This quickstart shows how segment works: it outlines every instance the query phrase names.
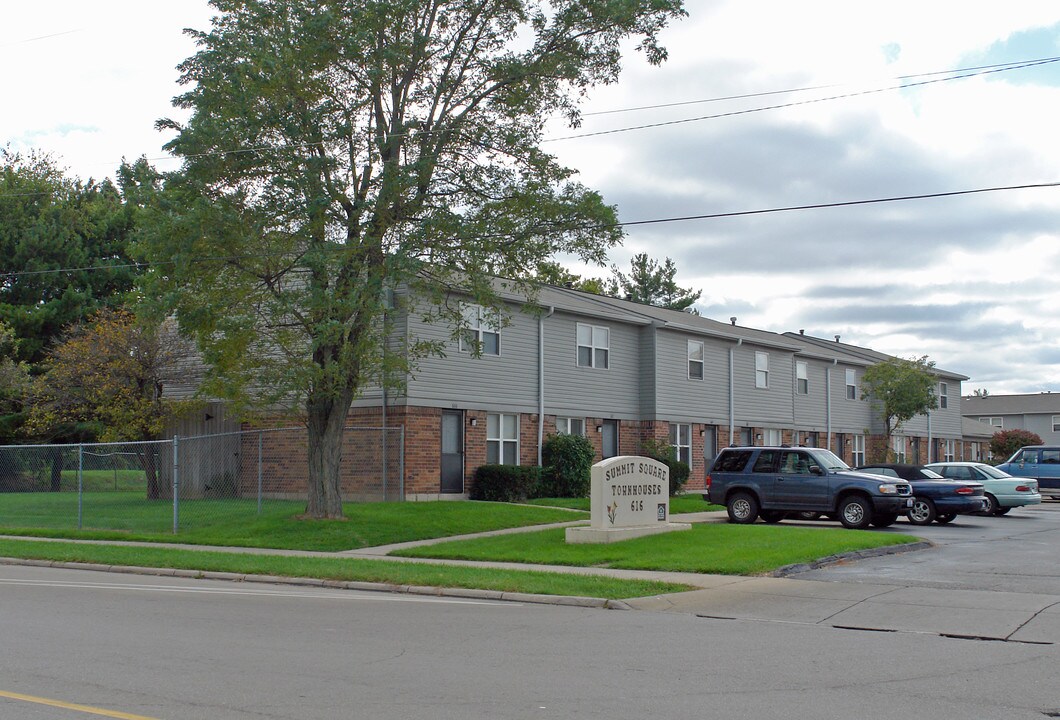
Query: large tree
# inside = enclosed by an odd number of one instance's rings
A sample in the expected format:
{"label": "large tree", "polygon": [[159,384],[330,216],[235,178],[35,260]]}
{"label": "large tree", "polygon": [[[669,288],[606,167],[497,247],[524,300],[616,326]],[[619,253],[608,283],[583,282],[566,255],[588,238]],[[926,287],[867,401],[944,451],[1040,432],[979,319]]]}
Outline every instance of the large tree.
{"label": "large tree", "polygon": [[17,359],[33,363],[39,361],[68,324],[85,319],[100,307],[117,306],[132,287],[135,272],[125,252],[133,219],[116,186],[107,180],[99,183],[68,177],[51,156],[34,152],[24,155],[0,147],[0,320],[9,326],[19,341]]}
{"label": "large tree", "polygon": [[688,310],[699,298],[702,292],[680,287],[676,282],[677,266],[669,256],[661,263],[644,253],[638,253],[631,258],[631,269],[628,275],[622,272],[616,264],[612,266],[612,278],[607,285],[607,294],[627,299],[636,302],[678,310]]}
{"label": "large tree", "polygon": [[[617,81],[624,41],[633,38],[652,64],[666,58],[656,36],[670,20],[685,14],[678,0],[210,0],[217,12],[210,32],[194,32],[200,50],[180,67],[187,91],[174,102],[192,113],[188,122],[161,121],[178,135],[167,147],[185,161],[181,170],[166,178],[164,195],[151,203],[156,223],[142,245],[145,255],[156,263],[154,289],[176,312],[182,326],[196,337],[209,367],[206,390],[243,397],[252,383],[259,398],[297,400],[304,410],[309,436],[309,516],[341,517],[338,475],[342,431],[351,402],[381,370],[380,335],[387,287],[409,287],[428,320],[448,320],[456,333],[466,313],[446,300],[454,289],[476,304],[500,309],[496,276],[533,299],[533,270],[555,253],[570,253],[587,262],[603,263],[607,249],[621,240],[613,208],[572,180],[572,173],[541,148],[546,120],[560,116],[577,125],[579,100],[591,87]],[[437,348],[409,339],[407,358]]]}
{"label": "large tree", "polygon": [[[881,449],[886,455],[890,453],[890,438],[905,422],[938,406],[938,402],[935,391],[937,378],[932,369],[936,363],[924,357],[910,359],[891,358],[877,363],[867,368],[862,379],[862,396],[876,408],[884,422],[885,430],[885,443]],[[885,458],[872,458],[872,462],[885,461]]]}

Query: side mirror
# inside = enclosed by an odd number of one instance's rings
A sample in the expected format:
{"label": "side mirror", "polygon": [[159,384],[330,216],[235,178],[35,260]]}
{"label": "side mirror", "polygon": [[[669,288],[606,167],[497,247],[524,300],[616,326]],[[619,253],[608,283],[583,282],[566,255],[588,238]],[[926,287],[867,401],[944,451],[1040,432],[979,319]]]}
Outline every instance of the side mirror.
{"label": "side mirror", "polygon": [[812,465],[810,469],[811,474],[821,476],[825,474],[824,470],[818,465]]}

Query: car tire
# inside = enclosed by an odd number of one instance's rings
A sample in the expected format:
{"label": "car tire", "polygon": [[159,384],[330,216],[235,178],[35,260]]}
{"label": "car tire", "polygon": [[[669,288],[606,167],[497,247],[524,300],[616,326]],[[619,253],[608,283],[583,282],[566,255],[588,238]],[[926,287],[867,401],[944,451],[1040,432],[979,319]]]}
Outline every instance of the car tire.
{"label": "car tire", "polygon": [[937,513],[933,502],[929,499],[924,497],[916,496],[913,500],[913,504],[907,513],[907,517],[910,523],[919,526],[928,525],[936,519]]}
{"label": "car tire", "polygon": [[956,517],[956,513],[944,513],[936,516],[935,521],[941,524],[947,524],[953,521]]}
{"label": "car tire", "polygon": [[735,492],[728,498],[726,506],[728,517],[730,522],[738,524],[749,524],[754,523],[759,514],[759,504],[756,498],[748,492]]}
{"label": "car tire", "polygon": [[759,515],[764,522],[771,524],[775,524],[784,520],[787,514],[783,511],[769,510],[761,510]]}
{"label": "car tire", "polygon": [[842,500],[838,509],[838,516],[843,526],[849,529],[865,529],[870,525],[873,515],[871,502],[868,498],[858,495],[852,495]]}
{"label": "car tire", "polygon": [[986,493],[985,496],[987,500],[987,508],[981,513],[986,516],[992,516],[996,515],[1000,507],[998,502],[992,494]]}
{"label": "car tire", "polygon": [[1005,515],[1013,508],[1009,507],[1002,507],[1000,506],[995,510],[994,515],[999,516]]}
{"label": "car tire", "polygon": [[822,513],[818,512],[805,511],[796,513],[795,518],[799,520],[814,521],[818,520],[822,517]]}
{"label": "car tire", "polygon": [[873,516],[871,523],[874,527],[881,528],[885,528],[894,524],[898,517],[898,513],[887,513],[883,514],[880,514]]}

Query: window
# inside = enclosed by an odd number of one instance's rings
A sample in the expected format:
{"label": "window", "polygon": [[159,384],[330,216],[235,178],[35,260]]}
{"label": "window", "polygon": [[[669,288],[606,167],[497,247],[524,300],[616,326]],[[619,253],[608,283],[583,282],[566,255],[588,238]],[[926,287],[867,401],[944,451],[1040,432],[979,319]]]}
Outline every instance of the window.
{"label": "window", "polygon": [[674,448],[678,460],[691,466],[691,424],[669,424],[669,438],[671,446]]}
{"label": "window", "polygon": [[803,361],[796,361],[796,393],[800,395],[808,395],[808,374],[807,363]]}
{"label": "window", "polygon": [[853,369],[846,369],[845,373],[846,383],[846,398],[850,400],[857,400],[857,392],[856,371]]}
{"label": "window", "polygon": [[556,417],[556,425],[557,433],[561,435],[578,435],[585,436],[585,422],[584,418]]}
{"label": "window", "polygon": [[699,341],[689,340],[687,344],[688,372],[689,379],[703,380],[704,376],[704,365],[705,345],[703,341]]}
{"label": "window", "polygon": [[770,473],[776,471],[776,461],[780,451],[767,450],[760,453],[752,469],[753,473]]}
{"label": "window", "polygon": [[906,438],[903,436],[892,436],[892,448],[895,458],[895,462],[900,463],[907,463],[906,444]]}
{"label": "window", "polygon": [[[1003,417],[993,416],[991,417],[979,417],[978,421],[1003,430]],[[1057,429],[1057,419],[1059,416],[1053,416],[1053,427],[1055,432]]]}
{"label": "window", "polygon": [[939,384],[939,409],[945,409],[948,407],[948,387],[947,383],[941,382]]}
{"label": "window", "polygon": [[711,472],[742,472],[752,455],[752,451],[748,450],[724,450],[717,458],[712,468]]}
{"label": "window", "polygon": [[1060,450],[1047,448],[1041,450],[1039,462],[1042,464],[1060,464]]}
{"label": "window", "polygon": [[786,474],[803,475],[810,475],[811,458],[805,453],[794,451],[786,451],[782,456],[779,472]]}
{"label": "window", "polygon": [[487,439],[486,455],[487,463],[494,464],[519,465],[518,436],[519,415],[511,414],[492,414],[487,414]]}
{"label": "window", "polygon": [[767,352],[755,352],[755,384],[756,388],[768,388],[769,364],[769,357]]}
{"label": "window", "polygon": [[1060,432],[1060,415],[1053,415],[1051,419],[1052,432]]}
{"label": "window", "polygon": [[581,367],[588,367],[604,369],[608,369],[609,353],[609,328],[600,326],[594,326],[578,323],[577,328],[577,365]]}
{"label": "window", "polygon": [[945,441],[944,452],[944,461],[951,462],[955,460],[955,441],[951,439]]}
{"label": "window", "polygon": [[478,347],[483,355],[499,355],[500,345],[500,335],[499,328],[489,318],[486,310],[478,306],[468,306],[464,308],[463,314],[467,327],[461,334],[459,348],[461,352],[475,352]]}
{"label": "window", "polygon": [[782,444],[781,430],[777,429],[764,429],[764,445],[769,446],[778,446]]}
{"label": "window", "polygon": [[853,435],[853,450],[852,463],[855,467],[860,466],[865,464],[865,435]]}

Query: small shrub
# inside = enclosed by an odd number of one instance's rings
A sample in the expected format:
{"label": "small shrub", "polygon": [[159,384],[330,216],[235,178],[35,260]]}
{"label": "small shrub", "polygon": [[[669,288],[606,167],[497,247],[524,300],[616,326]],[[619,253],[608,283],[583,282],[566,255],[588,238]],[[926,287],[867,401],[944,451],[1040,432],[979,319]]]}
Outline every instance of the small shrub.
{"label": "small shrub", "polygon": [[473,500],[504,502],[524,502],[539,481],[540,468],[534,466],[490,465],[476,467],[469,497]]}
{"label": "small shrub", "polygon": [[1019,449],[1026,446],[1043,444],[1042,438],[1035,433],[1022,429],[1001,430],[994,434],[990,442],[990,449],[993,457],[997,460],[1003,461],[1008,459]]}
{"label": "small shrub", "polygon": [[533,497],[553,497],[574,498],[587,497],[590,485],[591,469],[596,454],[591,443],[584,435],[550,435],[542,447],[542,457],[543,467],[540,481],[534,491]]}
{"label": "small shrub", "polygon": [[641,454],[664,463],[669,467],[669,495],[673,496],[680,493],[690,474],[689,464],[678,460],[675,448],[667,442],[654,439],[649,439],[641,441]]}

